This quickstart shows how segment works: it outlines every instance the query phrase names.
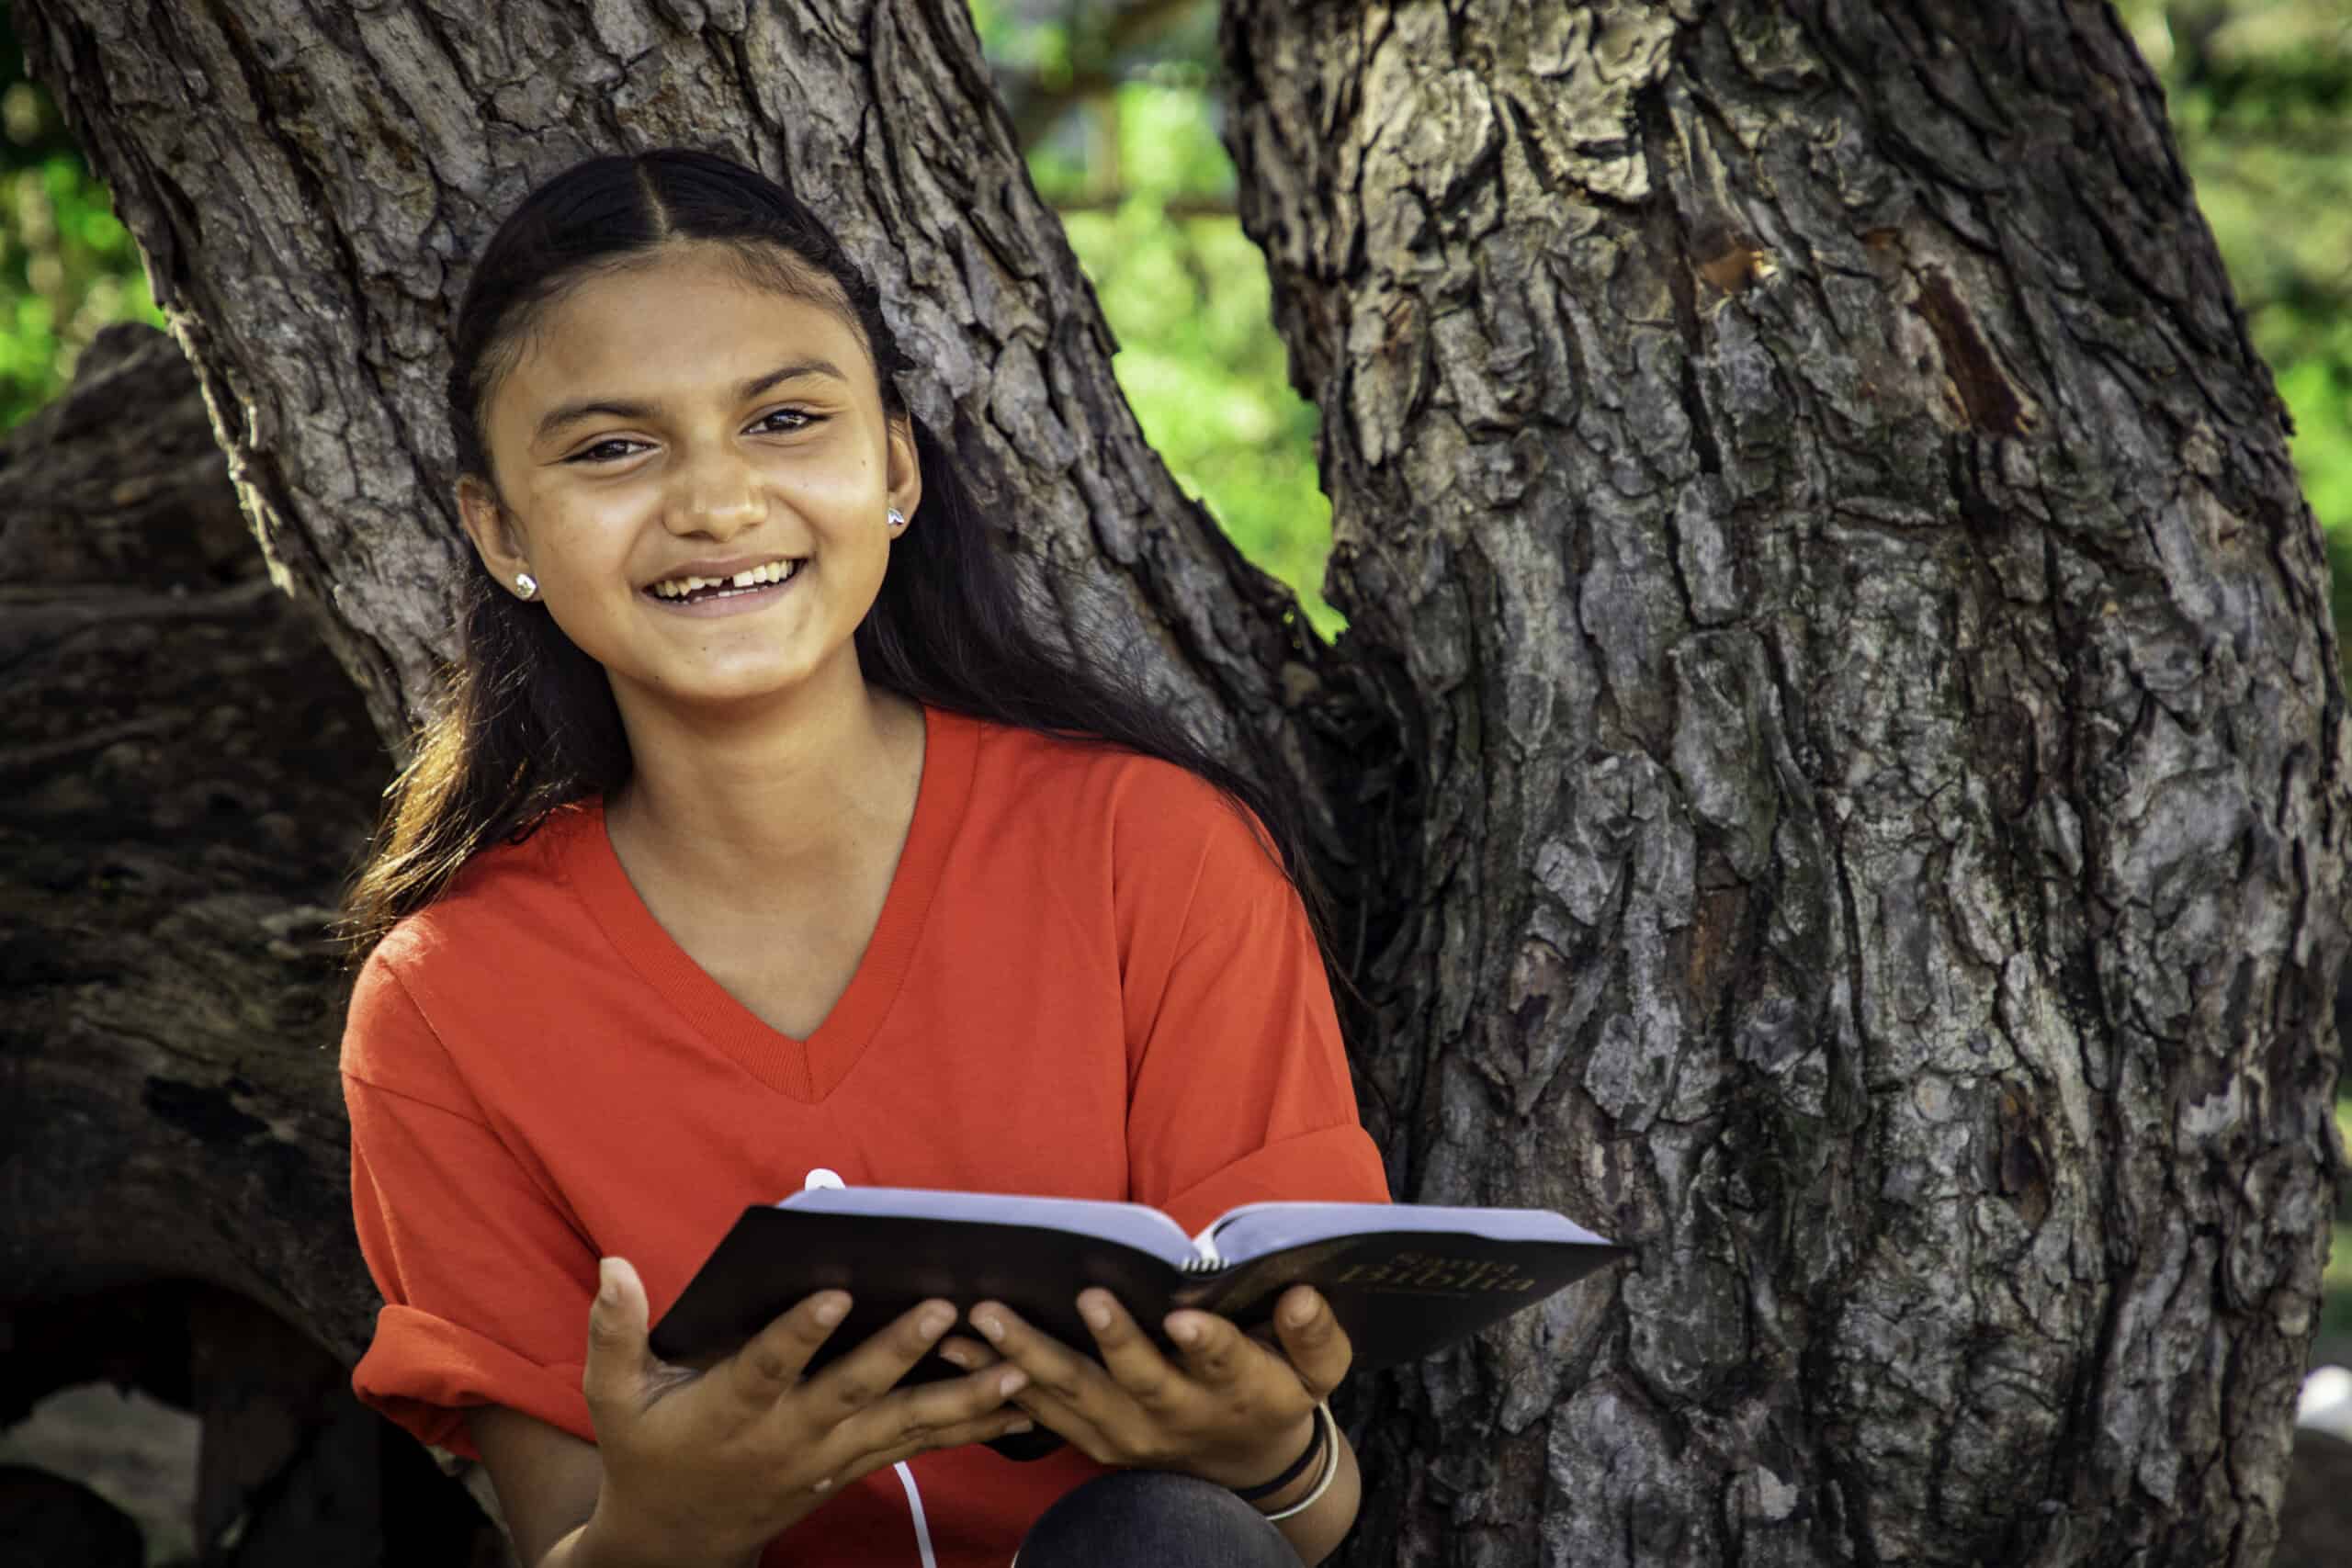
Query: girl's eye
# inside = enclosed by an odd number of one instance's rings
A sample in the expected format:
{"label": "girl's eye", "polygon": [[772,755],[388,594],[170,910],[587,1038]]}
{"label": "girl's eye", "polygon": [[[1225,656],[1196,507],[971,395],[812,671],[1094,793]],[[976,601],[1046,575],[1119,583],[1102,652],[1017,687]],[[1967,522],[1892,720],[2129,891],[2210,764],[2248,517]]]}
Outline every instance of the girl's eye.
{"label": "girl's eye", "polygon": [[600,463],[616,461],[630,455],[627,450],[615,451],[617,448],[629,448],[640,445],[622,438],[613,438],[597,442],[564,460],[570,463]]}
{"label": "girl's eye", "polygon": [[[818,423],[820,417],[797,409],[787,408],[773,411],[754,422],[753,429],[763,434],[782,434],[807,428]],[[776,421],[789,422],[779,424]]]}

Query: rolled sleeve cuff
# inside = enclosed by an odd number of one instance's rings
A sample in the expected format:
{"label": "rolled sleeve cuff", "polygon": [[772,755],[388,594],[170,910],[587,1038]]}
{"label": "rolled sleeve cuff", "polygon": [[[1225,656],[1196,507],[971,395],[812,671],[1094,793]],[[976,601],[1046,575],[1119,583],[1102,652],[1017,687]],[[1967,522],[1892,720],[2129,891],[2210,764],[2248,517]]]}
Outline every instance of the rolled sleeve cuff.
{"label": "rolled sleeve cuff", "polygon": [[1253,1202],[1287,1201],[1388,1203],[1390,1198],[1378,1149],[1359,1124],[1343,1123],[1293,1136],[1261,1148],[1214,1173],[1159,1205],[1189,1234],[1196,1234],[1228,1210]]}
{"label": "rolled sleeve cuff", "polygon": [[595,1438],[582,1387],[582,1364],[541,1365],[471,1330],[409,1306],[387,1305],[379,1313],[373,1342],[353,1371],[353,1388],[359,1400],[426,1443],[470,1459],[480,1459],[465,1421],[466,1407],[492,1404],[513,1408],[591,1442]]}

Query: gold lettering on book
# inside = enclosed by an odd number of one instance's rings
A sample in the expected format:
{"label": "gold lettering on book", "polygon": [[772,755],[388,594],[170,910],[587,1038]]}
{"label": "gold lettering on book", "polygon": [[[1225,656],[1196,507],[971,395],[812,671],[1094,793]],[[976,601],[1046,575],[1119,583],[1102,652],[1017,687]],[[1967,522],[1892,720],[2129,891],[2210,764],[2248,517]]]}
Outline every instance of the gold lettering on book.
{"label": "gold lettering on book", "polygon": [[1508,1263],[1402,1252],[1376,1262],[1354,1263],[1333,1278],[1330,1283],[1372,1289],[1464,1292],[1522,1292],[1535,1289],[1537,1281]]}

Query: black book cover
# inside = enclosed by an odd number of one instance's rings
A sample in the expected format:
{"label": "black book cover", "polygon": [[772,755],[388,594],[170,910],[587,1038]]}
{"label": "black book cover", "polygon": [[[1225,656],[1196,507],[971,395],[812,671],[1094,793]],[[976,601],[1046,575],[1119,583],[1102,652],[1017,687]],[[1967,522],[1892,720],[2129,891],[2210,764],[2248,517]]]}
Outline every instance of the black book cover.
{"label": "black book cover", "polygon": [[[1172,1357],[1159,1325],[1169,1312],[1192,1307],[1224,1314],[1246,1330],[1266,1324],[1282,1292],[1302,1281],[1322,1292],[1351,1338],[1357,1369],[1393,1365],[1429,1354],[1533,1304],[1628,1251],[1544,1213],[1343,1205],[1255,1205],[1225,1217],[1211,1233],[1221,1239],[1238,1218],[1293,1210],[1260,1235],[1306,1234],[1312,1238],[1225,1262],[1204,1259],[1165,1217],[1123,1205],[1002,1200],[1005,1213],[1088,1210],[1111,1213],[1127,1242],[1047,1225],[913,1213],[822,1213],[824,1202],[899,1201],[914,1207],[939,1195],[862,1188],[746,1209],[651,1332],[653,1353],[674,1364],[705,1365],[724,1357],[797,1302],[822,1289],[848,1291],[854,1306],[809,1364],[810,1372],[865,1340],[923,1299],[946,1299],[965,1314],[983,1300],[1001,1300],[1042,1331],[1083,1352],[1093,1343],[1076,1310],[1076,1295],[1091,1285],[1109,1290]],[[1043,1432],[993,1445],[1015,1456],[1049,1450],[1058,1440]],[[963,1375],[933,1357],[909,1373],[909,1382]],[[968,1211],[992,1200],[962,1193],[945,1200]],[[1541,1234],[1506,1238],[1487,1233],[1501,1224]],[[1443,1228],[1457,1215],[1465,1229]]]}

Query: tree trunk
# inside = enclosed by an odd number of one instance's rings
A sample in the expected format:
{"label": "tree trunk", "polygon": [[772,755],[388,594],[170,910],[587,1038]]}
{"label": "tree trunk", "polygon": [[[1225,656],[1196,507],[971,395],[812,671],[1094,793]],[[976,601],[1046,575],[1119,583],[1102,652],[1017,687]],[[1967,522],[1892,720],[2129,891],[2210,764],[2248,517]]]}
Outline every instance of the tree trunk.
{"label": "tree trunk", "polygon": [[1363,1065],[1395,1118],[1406,1199],[1551,1202],[1641,1247],[1614,1299],[1590,1292],[1385,1385],[1356,1562],[2263,1564],[2328,1231],[2345,816],[2344,711],[2316,528],[2300,500],[2268,374],[2255,357],[2165,128],[2159,91],[2106,6],[2065,0],[1331,6],[1228,0],[1225,35],[1246,225],[1268,252],[1298,382],[1318,406],[1351,650],[1399,662],[1419,704],[1408,752],[1423,762],[1419,922],[1381,976],[1389,1012]]}
{"label": "tree trunk", "polygon": [[[1128,640],[1168,695],[1308,800],[1347,912],[1367,1109],[1404,1198],[1553,1204],[1641,1248],[1631,1269],[1372,1390],[1359,1562],[2260,1563],[2268,1545],[2325,1231],[2345,759],[2317,536],[2286,462],[2280,423],[2165,134],[2155,91],[2103,6],[2049,0],[1943,6],[1227,3],[1245,215],[1271,256],[1300,380],[1323,408],[1342,649],[1320,649],[1169,481],[1114,393],[1100,316],[1022,170],[954,0],[745,5],[742,0],[393,0],[369,8],[19,0],[32,54],[144,248],[275,572],[310,609],[395,745],[428,696],[457,556],[436,381],[459,261],[528,185],[590,151],[683,141],[735,150],[808,193],[873,274],[922,373],[908,395],[971,475],[1015,551],[1075,570],[1057,624]],[[280,1280],[280,1297],[340,1349],[371,1303],[361,1287]],[[224,1196],[266,1227],[310,1223],[259,1182]],[[330,1056],[307,1111],[333,1119]]]}
{"label": "tree trunk", "polygon": [[[360,699],[304,618],[266,580],[186,359],[163,333],[112,328],[85,353],[69,392],[0,443],[0,707],[10,718],[0,762],[0,1430],[56,1389],[106,1378],[195,1410],[205,1421],[195,1537],[220,1568],[494,1561],[497,1536],[415,1447],[356,1404],[342,1371],[366,1344],[376,1302],[350,1228],[347,1144],[330,1044],[345,991],[324,927],[342,876],[363,841],[386,766]],[[96,1563],[124,1535],[139,1562],[138,1527],[24,1472],[0,1501],[0,1561]]]}
{"label": "tree trunk", "polygon": [[[263,576],[184,358],[166,338],[145,328],[115,328],[92,345],[69,392],[0,445],[0,710],[9,715],[0,773],[0,1134],[6,1204],[0,1230],[0,1307],[181,1278],[209,1281],[259,1302],[348,1360],[365,1347],[375,1304],[350,1232],[347,1141],[333,1052],[345,988],[326,929],[341,880],[362,845],[388,770],[361,704],[305,622]],[[0,1381],[0,1409],[48,1392]]]}

